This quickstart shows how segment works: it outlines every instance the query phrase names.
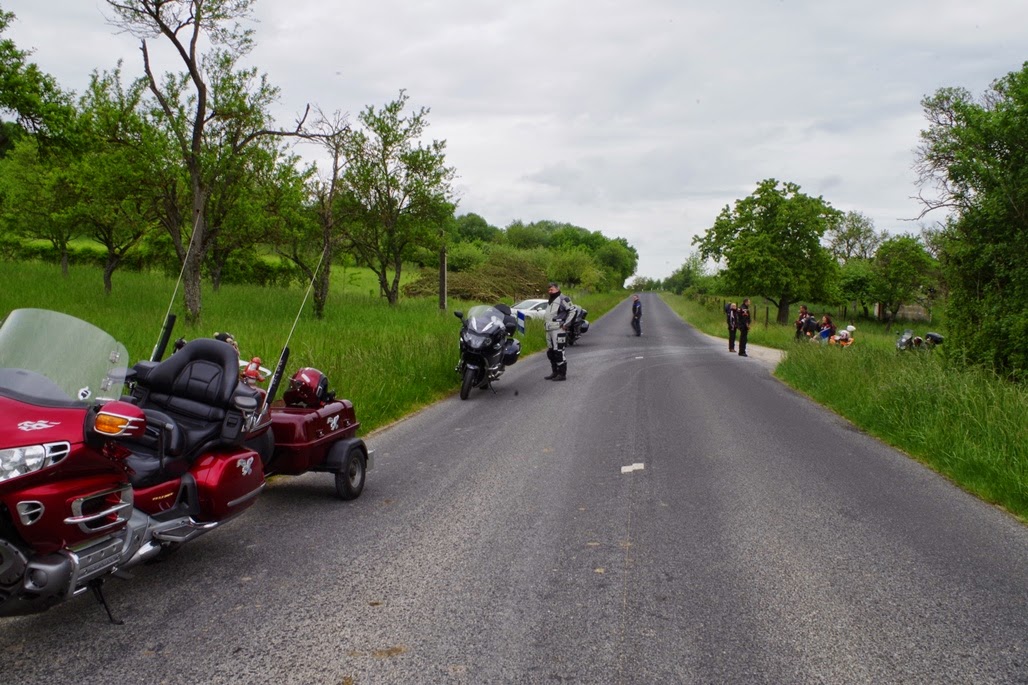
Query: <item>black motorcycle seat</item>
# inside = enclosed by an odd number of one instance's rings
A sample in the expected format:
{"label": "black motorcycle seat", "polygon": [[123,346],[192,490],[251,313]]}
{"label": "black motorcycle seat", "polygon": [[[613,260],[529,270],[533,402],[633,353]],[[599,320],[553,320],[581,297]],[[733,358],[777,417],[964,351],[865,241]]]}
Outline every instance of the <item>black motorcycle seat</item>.
{"label": "black motorcycle seat", "polygon": [[[166,441],[165,450],[166,455],[192,455],[206,445],[220,442],[226,417],[233,413],[239,414],[232,400],[238,389],[238,355],[231,346],[221,341],[209,339],[197,339],[189,342],[169,358],[150,368],[138,380],[133,395],[144,411],[156,411],[169,418],[179,436]],[[236,442],[241,436],[233,434],[231,441]]]}

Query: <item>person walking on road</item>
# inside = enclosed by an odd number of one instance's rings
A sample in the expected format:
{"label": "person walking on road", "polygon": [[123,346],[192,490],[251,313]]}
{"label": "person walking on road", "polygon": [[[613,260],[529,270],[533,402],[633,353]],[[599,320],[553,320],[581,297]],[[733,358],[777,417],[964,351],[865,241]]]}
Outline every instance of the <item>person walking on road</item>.
{"label": "person walking on road", "polygon": [[739,333],[739,356],[747,357],[746,349],[747,343],[748,333],[750,326],[750,298],[745,298],[737,311],[737,326]]}
{"label": "person walking on road", "polygon": [[574,306],[570,298],[562,294],[557,283],[551,282],[548,288],[548,295],[549,303],[545,315],[545,327],[547,346],[547,356],[551,365],[551,373],[543,378],[547,380],[562,381],[566,380],[567,368],[565,349],[567,340],[566,323],[575,312]]}
{"label": "person walking on road", "polygon": [[638,295],[633,295],[632,302],[632,326],[637,337],[641,335],[641,327],[642,305]]}
{"label": "person walking on road", "polygon": [[729,352],[735,352],[736,335],[738,326],[737,316],[738,312],[736,303],[732,302],[726,309],[726,315],[728,330],[728,336]]}

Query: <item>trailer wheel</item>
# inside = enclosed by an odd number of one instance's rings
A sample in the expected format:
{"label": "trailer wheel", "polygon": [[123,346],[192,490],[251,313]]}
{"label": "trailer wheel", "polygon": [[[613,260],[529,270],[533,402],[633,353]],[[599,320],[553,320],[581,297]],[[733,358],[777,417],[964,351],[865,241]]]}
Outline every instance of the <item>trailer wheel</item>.
{"label": "trailer wheel", "polygon": [[360,496],[364,487],[366,476],[366,458],[362,450],[354,445],[348,452],[341,469],[335,473],[335,483],[337,494],[342,500],[353,500]]}

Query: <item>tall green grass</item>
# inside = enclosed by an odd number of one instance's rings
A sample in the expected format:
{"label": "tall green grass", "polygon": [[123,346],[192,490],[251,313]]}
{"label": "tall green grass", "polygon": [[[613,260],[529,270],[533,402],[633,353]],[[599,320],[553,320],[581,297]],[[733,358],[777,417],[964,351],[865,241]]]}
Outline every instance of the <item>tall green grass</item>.
{"label": "tall green grass", "polygon": [[[930,352],[899,352],[894,345],[902,326],[887,332],[883,324],[859,320],[854,345],[846,349],[795,340],[793,326],[764,325],[760,320],[749,335],[749,342],[788,351],[775,373],[781,380],[853,422],[863,430],[900,449],[985,500],[1003,507],[1028,522],[1028,443],[1024,435],[1028,420],[1028,388],[1013,385],[980,371],[959,366],[946,358],[945,345]],[[688,322],[710,334],[726,337],[723,309],[668,294],[664,299]],[[924,333],[924,324],[914,326],[918,333]]]}
{"label": "tall green grass", "polygon": [[[460,324],[452,312],[474,303],[450,302],[448,311],[439,311],[437,298],[403,299],[392,308],[378,295],[377,282],[369,270],[353,268],[333,270],[330,296],[323,320],[316,319],[309,299],[297,320],[306,290],[224,285],[216,292],[206,283],[203,292],[201,326],[186,325],[181,291],[172,309],[180,318],[172,337],[191,339],[226,330],[236,337],[244,360],[258,355],[269,368],[273,367],[295,321],[287,373],[304,366],[314,366],[326,374],[338,396],[353,400],[363,433],[378,428],[454,392],[460,381],[454,370],[457,361]],[[0,317],[15,308],[35,307],[63,311],[101,327],[125,344],[134,360],[150,358],[176,283],[163,275],[127,272],[115,274],[113,294],[105,296],[99,270],[87,267],[72,267],[65,279],[57,266],[35,263],[0,263]],[[621,294],[575,296],[575,300],[587,308],[593,320],[626,296]],[[546,346],[540,321],[529,321],[526,335],[521,336],[523,357]]]}

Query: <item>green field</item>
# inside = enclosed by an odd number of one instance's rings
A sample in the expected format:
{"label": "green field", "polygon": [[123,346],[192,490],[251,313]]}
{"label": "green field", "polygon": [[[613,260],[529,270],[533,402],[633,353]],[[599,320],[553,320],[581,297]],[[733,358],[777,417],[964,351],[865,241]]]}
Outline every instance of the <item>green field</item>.
{"label": "green field", "polygon": [[[332,288],[323,320],[314,318],[312,304],[308,299],[291,338],[287,373],[307,365],[325,372],[335,393],[353,401],[364,433],[387,424],[456,391],[460,380],[455,371],[460,324],[452,312],[476,303],[451,301],[447,312],[440,311],[437,298],[403,299],[393,308],[377,295],[377,281],[368,269],[336,267],[332,273]],[[1,263],[4,287],[0,291],[0,316],[15,308],[36,307],[65,312],[100,326],[125,344],[134,359],[148,359],[156,343],[176,282],[157,274],[116,272],[113,294],[105,296],[99,271],[89,267],[72,267],[67,278],[61,276],[59,268],[45,263]],[[217,291],[204,285],[201,326],[186,326],[180,290],[173,312],[181,316],[172,337],[208,337],[219,331],[228,331],[237,338],[243,358],[259,356],[267,367],[273,367],[303,302],[306,289],[224,286]],[[596,318],[623,299],[624,293],[575,297]],[[546,347],[540,321],[530,321],[522,342],[522,357]]]}

